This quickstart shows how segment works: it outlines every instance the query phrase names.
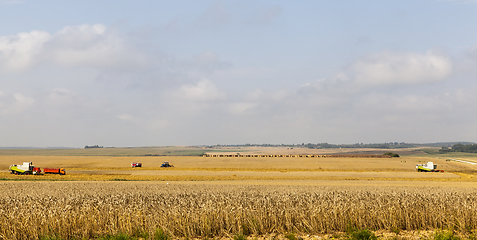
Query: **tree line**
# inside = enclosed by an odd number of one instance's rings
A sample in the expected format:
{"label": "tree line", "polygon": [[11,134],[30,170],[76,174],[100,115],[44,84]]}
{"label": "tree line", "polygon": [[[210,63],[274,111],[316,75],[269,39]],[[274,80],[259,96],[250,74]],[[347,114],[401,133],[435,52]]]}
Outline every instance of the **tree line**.
{"label": "tree line", "polygon": [[372,143],[366,143],[344,144],[331,144],[326,142],[324,143],[311,143],[289,144],[238,144],[226,145],[228,144],[223,145],[219,144],[210,146],[207,146],[207,148],[221,147],[247,147],[251,146],[266,147],[279,147],[300,148],[318,149],[341,148],[370,148],[387,149],[410,148],[416,147],[416,144],[407,143],[403,142],[399,143],[399,142]]}
{"label": "tree line", "polygon": [[477,144],[469,144],[465,145],[459,143],[454,145],[450,148],[446,147],[442,147],[439,151],[440,153],[455,152],[460,152],[473,153],[477,153]]}

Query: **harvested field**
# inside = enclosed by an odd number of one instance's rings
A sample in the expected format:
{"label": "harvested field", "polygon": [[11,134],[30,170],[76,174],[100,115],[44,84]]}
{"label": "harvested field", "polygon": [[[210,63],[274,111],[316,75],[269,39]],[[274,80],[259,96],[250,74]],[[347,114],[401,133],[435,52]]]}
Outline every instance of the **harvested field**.
{"label": "harvested field", "polygon": [[42,168],[49,167],[63,167],[69,169],[100,169],[98,170],[114,169],[118,170],[131,169],[131,162],[140,162],[144,164],[142,169],[159,170],[162,163],[167,161],[174,165],[174,169],[185,170],[211,170],[220,171],[224,170],[251,171],[275,171],[279,170],[294,171],[377,171],[404,172],[414,172],[416,164],[432,161],[447,172],[462,171],[473,171],[477,172],[477,166],[473,166],[441,159],[428,157],[375,158],[288,158],[284,157],[270,158],[213,158],[198,156],[174,156],[132,157],[88,156],[0,156],[0,169],[7,169],[12,164],[20,164],[23,162],[33,162],[34,165]]}
{"label": "harvested field", "polygon": [[[0,179],[9,180],[93,180],[97,181],[108,180],[145,180],[168,181],[206,181],[229,180],[371,180],[406,181],[418,180],[425,181],[477,181],[477,165],[473,165],[442,159],[418,157],[384,158],[290,158],[286,157],[266,158],[241,158],[184,156],[122,157],[94,156],[0,156],[0,167],[5,170],[0,170]],[[28,161],[39,167],[62,167],[66,169],[67,176],[44,175],[40,176],[17,176],[8,173],[7,169],[13,163],[20,164]],[[415,169],[415,164],[432,161],[445,171],[445,173],[418,173]],[[159,168],[165,160],[176,166],[172,168]],[[141,162],[144,167],[140,168],[130,168],[131,162]]]}
{"label": "harvested field", "polygon": [[289,186],[206,184],[173,183],[168,184],[157,182],[1,182],[0,209],[0,239],[37,239],[43,236],[56,236],[64,239],[77,238],[91,238],[108,233],[127,233],[131,235],[143,231],[153,234],[156,229],[161,228],[167,234],[175,238],[191,238],[230,237],[238,233],[253,236],[268,236],[293,232],[302,236],[323,236],[327,234],[343,233],[351,227],[362,229],[366,228],[391,233],[433,230],[440,228],[445,229],[452,229],[461,234],[468,234],[477,227],[477,188],[436,187],[422,186],[418,187],[354,186]]}
{"label": "harvested field", "polygon": [[[450,173],[437,173],[425,174],[414,172],[341,172],[337,171],[305,172],[279,172],[267,171],[263,172],[247,171],[172,171],[150,170],[137,171],[129,170],[69,170],[65,176],[55,175],[31,175],[27,176],[21,175],[13,175],[7,172],[0,172],[0,179],[5,180],[44,180],[67,181],[165,181],[202,181],[247,180],[287,180],[291,181],[302,180],[362,180],[375,181],[379,180],[396,181],[450,181],[454,182],[471,181],[475,181],[473,175],[466,175]],[[466,179],[461,176],[468,176]]]}
{"label": "harvested field", "polygon": [[[144,170],[140,171],[132,170],[124,170],[120,172],[125,175],[150,176],[193,176],[191,175],[200,176],[237,176],[252,177],[256,176],[269,177],[314,177],[318,178],[335,177],[340,177],[357,178],[361,177],[366,178],[400,178],[419,179],[442,178],[459,178],[457,174],[449,173],[423,174],[417,172],[353,172],[349,171],[345,172],[335,171],[303,171],[299,172],[287,171],[265,171],[261,172],[251,171],[215,171],[195,170],[197,171],[190,170],[174,171]],[[118,173],[120,171],[110,170],[70,170],[69,174],[113,175]]]}

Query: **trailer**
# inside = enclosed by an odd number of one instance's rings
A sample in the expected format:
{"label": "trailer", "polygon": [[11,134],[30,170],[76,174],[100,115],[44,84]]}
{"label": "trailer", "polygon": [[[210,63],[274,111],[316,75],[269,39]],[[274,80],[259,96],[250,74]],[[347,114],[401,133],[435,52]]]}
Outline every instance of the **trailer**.
{"label": "trailer", "polygon": [[65,175],[66,173],[64,168],[44,168],[43,170],[45,174],[54,174]]}
{"label": "trailer", "polygon": [[11,165],[9,168],[9,170],[11,174],[20,175],[36,175],[41,174],[41,169],[36,167],[31,163],[33,162],[23,162],[23,164],[21,165]]}

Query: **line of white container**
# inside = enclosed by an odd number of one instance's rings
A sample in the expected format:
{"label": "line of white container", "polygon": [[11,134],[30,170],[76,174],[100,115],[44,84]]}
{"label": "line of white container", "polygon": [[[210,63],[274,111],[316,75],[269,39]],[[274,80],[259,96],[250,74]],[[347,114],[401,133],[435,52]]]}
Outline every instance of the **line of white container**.
{"label": "line of white container", "polygon": [[466,163],[474,165],[477,165],[477,163],[473,162],[466,161],[462,160],[454,159],[448,159],[450,160],[460,162]]}

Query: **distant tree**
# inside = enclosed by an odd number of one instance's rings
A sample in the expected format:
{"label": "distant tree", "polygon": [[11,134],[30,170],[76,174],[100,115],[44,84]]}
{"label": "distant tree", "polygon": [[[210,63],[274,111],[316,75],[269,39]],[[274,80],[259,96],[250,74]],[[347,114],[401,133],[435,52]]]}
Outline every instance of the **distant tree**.
{"label": "distant tree", "polygon": [[385,155],[393,157],[400,157],[397,153],[387,152],[382,155]]}
{"label": "distant tree", "polygon": [[455,144],[452,148],[452,151],[459,152],[477,153],[477,144],[470,144],[466,145],[458,143],[459,144]]}
{"label": "distant tree", "polygon": [[85,148],[103,148],[103,146],[96,145],[90,146],[86,145]]}
{"label": "distant tree", "polygon": [[459,152],[463,152],[464,150],[464,145],[459,143],[457,144],[455,144],[452,148],[453,151]]}
{"label": "distant tree", "polygon": [[439,148],[439,153],[444,153],[453,152],[453,150],[448,148],[448,147],[443,146],[440,150]]}

